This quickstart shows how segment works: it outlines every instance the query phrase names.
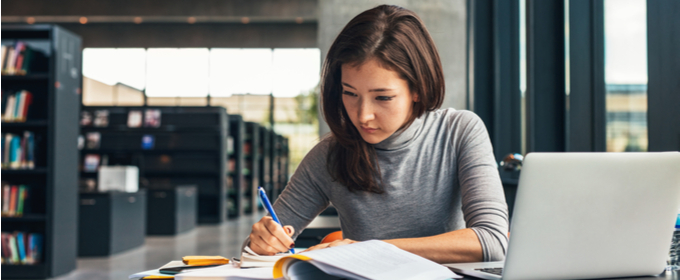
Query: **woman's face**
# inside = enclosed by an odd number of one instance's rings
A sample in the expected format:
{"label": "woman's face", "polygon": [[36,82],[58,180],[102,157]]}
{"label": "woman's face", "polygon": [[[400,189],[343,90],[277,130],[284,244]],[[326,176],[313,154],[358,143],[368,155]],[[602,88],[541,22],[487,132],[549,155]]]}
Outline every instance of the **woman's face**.
{"label": "woman's face", "polygon": [[386,139],[399,129],[411,116],[413,108],[413,102],[417,102],[417,95],[411,93],[407,81],[399,77],[397,72],[383,68],[376,59],[371,59],[360,65],[356,66],[349,64],[343,64],[341,69],[343,90],[342,98],[343,104],[352,122],[367,143],[376,144]]}

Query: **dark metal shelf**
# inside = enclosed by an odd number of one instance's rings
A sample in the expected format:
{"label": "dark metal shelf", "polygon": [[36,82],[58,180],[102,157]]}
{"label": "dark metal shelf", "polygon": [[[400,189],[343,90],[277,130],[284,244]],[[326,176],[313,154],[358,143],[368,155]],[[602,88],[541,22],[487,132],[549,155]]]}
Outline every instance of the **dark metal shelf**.
{"label": "dark metal shelf", "polygon": [[47,173],[47,168],[41,167],[37,168],[31,169],[2,169],[1,173],[2,173],[3,177],[5,175],[43,175]]}
{"label": "dark metal shelf", "polygon": [[24,215],[16,217],[3,216],[2,218],[1,218],[3,222],[42,222],[46,221],[46,215],[42,214],[24,214]]}
{"label": "dark metal shelf", "polygon": [[23,128],[42,127],[46,127],[48,124],[47,120],[27,120],[29,121],[21,122],[2,122],[1,125],[4,128]]}
{"label": "dark metal shelf", "polygon": [[48,73],[32,73],[34,74],[20,75],[2,75],[2,82],[25,81],[46,81],[50,78]]}
{"label": "dark metal shelf", "polygon": [[25,265],[20,265],[2,264],[1,268],[3,274],[3,278],[10,278],[33,279],[37,279],[46,278],[47,274],[47,268],[45,264]]}

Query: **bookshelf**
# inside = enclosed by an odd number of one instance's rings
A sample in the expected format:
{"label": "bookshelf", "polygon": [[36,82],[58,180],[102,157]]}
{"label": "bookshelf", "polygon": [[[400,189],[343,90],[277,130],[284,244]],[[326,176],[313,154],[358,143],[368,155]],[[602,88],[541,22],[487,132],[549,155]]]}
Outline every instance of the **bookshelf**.
{"label": "bookshelf", "polygon": [[[140,169],[140,188],[157,189],[173,189],[179,186],[194,185],[198,188],[197,219],[198,224],[218,224],[224,221],[227,205],[224,198],[227,192],[226,169],[228,123],[226,109],[219,107],[158,107],[116,106],[118,107],[82,107],[81,118],[81,126],[82,148],[80,152],[80,184],[82,190],[86,190],[93,185],[97,178],[96,168],[100,165],[134,165]],[[101,120],[106,116],[106,121]]]}
{"label": "bookshelf", "polygon": [[272,135],[273,141],[273,150],[272,154],[273,162],[273,181],[272,183],[273,187],[273,191],[272,191],[274,199],[278,198],[278,197],[286,186],[288,179],[288,153],[289,153],[288,149],[287,138],[277,134],[273,133]]}
{"label": "bookshelf", "polygon": [[[271,166],[271,143],[270,130],[263,126],[259,126],[260,133],[259,153],[261,156],[258,163],[259,165],[259,181],[262,187],[264,188],[268,195],[272,193],[271,178],[271,172],[270,174]],[[263,206],[258,204],[259,209],[263,211]]]}
{"label": "bookshelf", "polygon": [[23,42],[32,53],[31,60],[28,53],[24,53],[29,66],[26,72],[9,77],[3,70],[2,80],[3,102],[3,114],[6,110],[6,95],[25,90],[33,95],[24,120],[16,120],[2,119],[2,133],[23,134],[26,130],[34,134],[32,156],[25,155],[25,159],[33,162],[33,168],[9,170],[2,167],[2,183],[11,185],[22,184],[30,188],[23,215],[19,217],[2,217],[2,233],[22,232],[42,235],[42,241],[38,241],[43,251],[37,264],[2,264],[2,279],[43,279],[62,275],[75,269],[77,252],[77,167],[78,163],[76,142],[78,133],[78,112],[82,80],[81,72],[81,39],[76,35],[56,25],[18,25],[2,24],[2,46],[16,46],[18,42]]}
{"label": "bookshelf", "polygon": [[247,214],[253,213],[253,211],[259,205],[258,201],[257,189],[260,184],[260,175],[259,164],[262,156],[259,150],[260,144],[260,124],[253,122],[246,122],[245,125],[244,153],[245,171],[247,171],[244,176],[245,184],[244,200],[249,202],[244,205],[244,212]]}
{"label": "bookshelf", "polygon": [[229,115],[229,141],[228,168],[229,187],[228,198],[228,217],[232,218],[243,216],[246,206],[251,202],[244,200],[244,195],[246,186],[244,178],[244,155],[243,151],[245,134],[245,124],[241,115]]}
{"label": "bookshelf", "polygon": [[289,173],[290,153],[288,141],[289,141],[288,138],[282,137],[281,136],[282,143],[281,166],[281,173],[280,171],[281,177],[280,181],[281,183],[281,192],[287,186],[289,179],[290,174]]}

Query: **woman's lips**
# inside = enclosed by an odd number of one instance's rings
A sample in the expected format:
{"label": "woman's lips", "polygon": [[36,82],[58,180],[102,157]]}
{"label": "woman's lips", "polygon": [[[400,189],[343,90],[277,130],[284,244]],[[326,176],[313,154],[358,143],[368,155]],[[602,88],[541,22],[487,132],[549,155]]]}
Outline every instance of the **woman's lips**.
{"label": "woman's lips", "polygon": [[362,125],[361,129],[366,133],[373,133],[378,130],[377,128],[363,127]]}

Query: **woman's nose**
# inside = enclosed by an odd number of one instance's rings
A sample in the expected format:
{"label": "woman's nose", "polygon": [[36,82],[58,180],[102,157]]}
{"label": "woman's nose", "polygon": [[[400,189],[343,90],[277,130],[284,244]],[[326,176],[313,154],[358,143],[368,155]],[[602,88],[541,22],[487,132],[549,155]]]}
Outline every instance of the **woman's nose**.
{"label": "woman's nose", "polygon": [[370,121],[375,119],[375,117],[373,109],[370,103],[370,102],[365,101],[361,100],[360,103],[358,113],[359,121],[362,125]]}

